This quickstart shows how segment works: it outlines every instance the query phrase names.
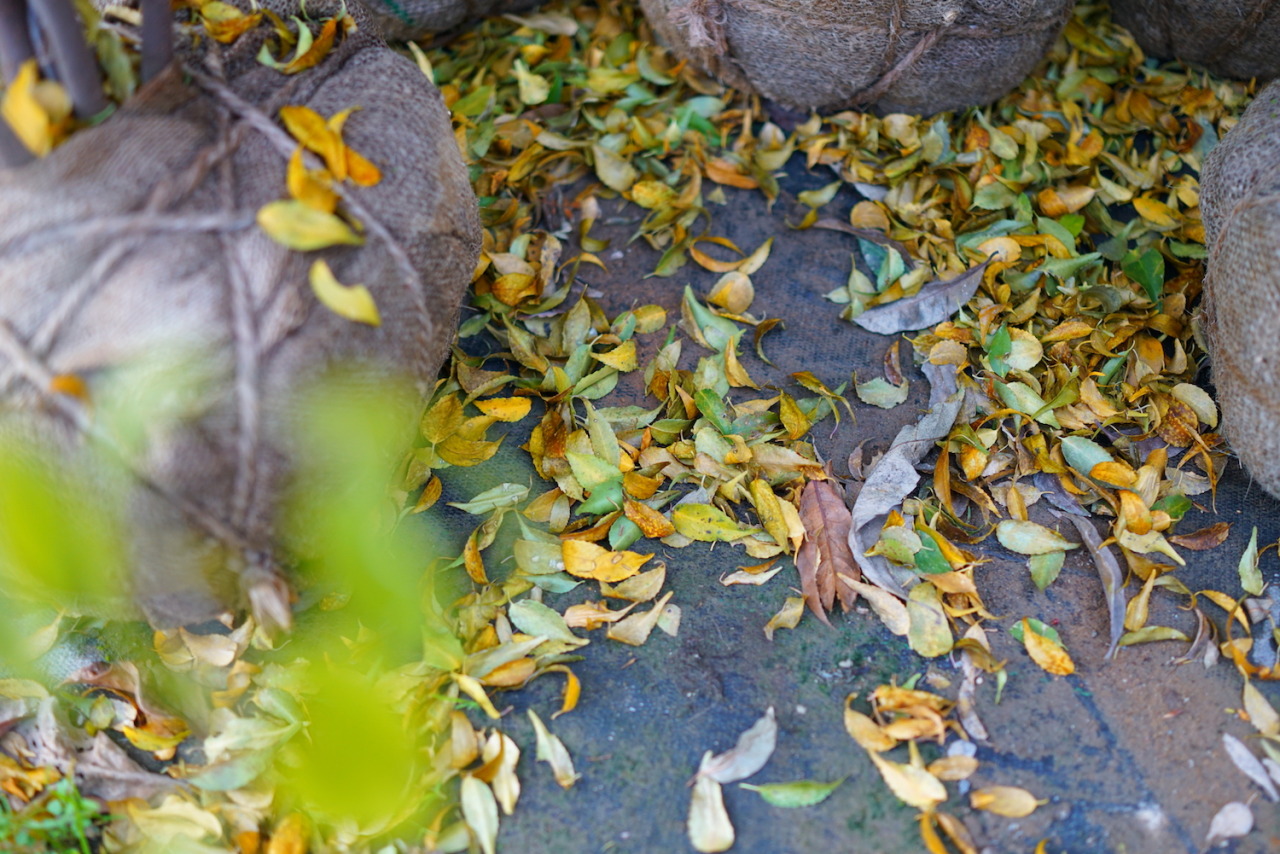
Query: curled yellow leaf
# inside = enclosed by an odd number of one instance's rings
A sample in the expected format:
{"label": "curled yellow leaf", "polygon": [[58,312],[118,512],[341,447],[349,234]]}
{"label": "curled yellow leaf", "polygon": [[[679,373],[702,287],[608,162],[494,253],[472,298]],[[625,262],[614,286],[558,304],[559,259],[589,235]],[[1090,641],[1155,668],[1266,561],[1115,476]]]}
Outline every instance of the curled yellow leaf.
{"label": "curled yellow leaf", "polygon": [[309,279],[314,294],[321,303],[336,314],[346,319],[376,327],[380,325],[380,316],[376,305],[370,292],[361,284],[346,286],[338,281],[326,261],[319,259],[314,262],[310,270]]}

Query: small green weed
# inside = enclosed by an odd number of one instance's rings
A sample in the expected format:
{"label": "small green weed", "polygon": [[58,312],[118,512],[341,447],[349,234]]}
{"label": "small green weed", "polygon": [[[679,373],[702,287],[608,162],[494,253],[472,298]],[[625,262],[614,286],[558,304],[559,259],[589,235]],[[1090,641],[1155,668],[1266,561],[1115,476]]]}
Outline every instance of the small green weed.
{"label": "small green weed", "polygon": [[71,778],[65,778],[49,786],[33,801],[18,811],[12,810],[6,798],[0,797],[0,849],[7,852],[65,854],[91,854],[90,835],[96,835],[96,826],[109,818],[96,801],[82,797]]}

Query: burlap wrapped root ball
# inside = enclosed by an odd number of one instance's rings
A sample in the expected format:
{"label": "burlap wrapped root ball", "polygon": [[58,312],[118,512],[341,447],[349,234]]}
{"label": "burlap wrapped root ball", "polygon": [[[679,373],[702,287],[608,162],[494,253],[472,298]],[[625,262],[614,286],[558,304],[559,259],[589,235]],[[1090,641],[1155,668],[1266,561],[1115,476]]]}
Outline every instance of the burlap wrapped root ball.
{"label": "burlap wrapped root ball", "polygon": [[541,0],[363,0],[379,28],[389,40],[411,40],[451,30],[465,23],[486,17],[518,12],[529,9],[538,4]]}
{"label": "burlap wrapped root ball", "polygon": [[[0,173],[0,435],[36,437],[62,461],[73,463],[105,448],[121,469],[130,597],[157,627],[191,624],[250,603],[262,619],[287,623],[289,600],[282,573],[293,553],[280,536],[280,502],[301,455],[296,395],[339,370],[355,376],[354,388],[376,406],[395,382],[416,388],[406,409],[419,409],[452,342],[459,307],[478,257],[480,237],[476,203],[440,94],[413,63],[389,49],[353,4],[357,30],[342,37],[318,66],[287,76],[255,59],[272,27],[257,27],[227,46],[179,36],[177,64],[157,76],[101,125],[80,130],[45,158]],[[277,116],[284,105],[305,105],[326,119],[352,107],[341,138],[382,172],[372,187],[341,183],[338,211],[363,228],[364,244],[296,252],[272,240],[255,221],[262,206],[288,197],[285,168],[298,147]],[[159,396],[123,402],[140,436],[103,435],[102,410],[120,376],[158,359],[184,358],[197,368]],[[324,259],[340,283],[366,286],[381,317],[378,327],[343,318],[318,300],[308,275],[315,261]],[[339,13],[339,3],[309,0],[306,15],[314,22]],[[300,9],[277,1],[269,6],[286,21]],[[405,411],[410,432],[417,412]],[[72,537],[78,520],[66,519]]]}
{"label": "burlap wrapped root ball", "polygon": [[1277,333],[1277,316],[1280,310],[1280,84],[1271,83],[1256,98],[1238,123],[1208,155],[1201,178],[1201,208],[1208,252],[1204,298],[1203,323],[1226,436],[1242,463],[1265,491],[1280,498],[1280,337]]}
{"label": "burlap wrapped root ball", "polygon": [[1112,0],[1113,15],[1117,23],[1129,29],[1143,49],[1151,55],[1163,58],[1173,58],[1200,65],[1217,74],[1244,79],[1254,78],[1269,79],[1280,75],[1280,4],[1270,0]]}
{"label": "burlap wrapped root ball", "polygon": [[641,5],[661,40],[672,50],[737,89],[758,94],[794,108],[825,110],[871,107],[883,113],[929,114],[992,102],[1016,87],[1045,55],[1070,15],[1075,0],[641,0]]}

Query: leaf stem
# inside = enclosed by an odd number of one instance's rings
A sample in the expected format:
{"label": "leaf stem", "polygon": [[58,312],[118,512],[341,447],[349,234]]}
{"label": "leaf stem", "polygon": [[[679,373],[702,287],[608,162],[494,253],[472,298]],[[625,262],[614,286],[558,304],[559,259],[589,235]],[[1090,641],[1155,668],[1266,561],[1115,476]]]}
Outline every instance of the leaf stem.
{"label": "leaf stem", "polygon": [[170,0],[140,0],[140,7],[142,14],[141,34],[142,38],[141,57],[141,76],[143,83],[148,82],[160,74],[170,65],[173,55],[171,8]]}
{"label": "leaf stem", "polygon": [[34,56],[34,49],[29,35],[26,4],[25,0],[0,0],[0,81],[7,85],[14,79],[21,65]]}
{"label": "leaf stem", "polygon": [[83,25],[69,0],[31,0],[31,6],[42,29],[49,39],[57,71],[71,98],[76,116],[85,120],[94,118],[103,112],[108,105],[103,88],[101,75],[94,55],[85,39]]}

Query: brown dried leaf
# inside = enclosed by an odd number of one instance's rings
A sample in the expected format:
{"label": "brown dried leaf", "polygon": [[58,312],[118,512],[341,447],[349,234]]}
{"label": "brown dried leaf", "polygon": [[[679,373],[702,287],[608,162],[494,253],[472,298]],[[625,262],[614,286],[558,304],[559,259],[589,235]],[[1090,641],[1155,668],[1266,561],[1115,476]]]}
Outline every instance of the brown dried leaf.
{"label": "brown dried leaf", "polygon": [[805,538],[797,552],[795,562],[801,578],[801,588],[810,609],[822,622],[830,625],[826,612],[833,607],[837,594],[846,612],[857,598],[856,590],[847,585],[837,585],[836,578],[840,576],[856,581],[861,580],[861,573],[856,564],[848,540],[852,516],[840,494],[830,481],[811,481],[805,485],[800,498],[800,517],[805,529]]}
{"label": "brown dried leaf", "polygon": [[1169,537],[1170,542],[1193,551],[1209,550],[1216,547],[1227,539],[1232,524],[1220,521],[1189,534]]}

